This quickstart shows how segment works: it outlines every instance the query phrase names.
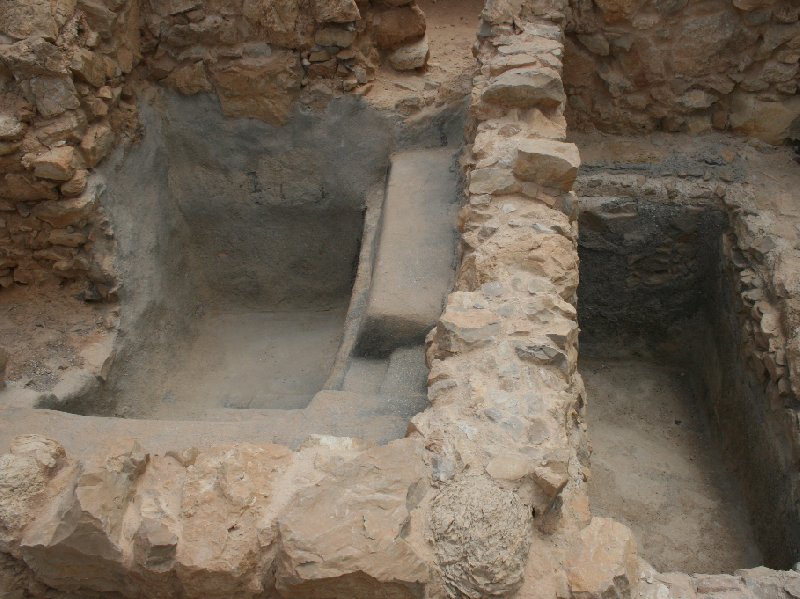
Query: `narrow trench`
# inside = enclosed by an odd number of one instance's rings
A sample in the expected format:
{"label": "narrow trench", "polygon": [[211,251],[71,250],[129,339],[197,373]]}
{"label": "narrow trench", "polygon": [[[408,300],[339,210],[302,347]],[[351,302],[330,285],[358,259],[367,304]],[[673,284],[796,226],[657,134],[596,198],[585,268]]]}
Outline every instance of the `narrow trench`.
{"label": "narrow trench", "polygon": [[587,391],[587,418],[593,450],[589,491],[593,514],[620,520],[632,529],[643,557],[661,571],[719,573],[763,564],[758,541],[777,533],[754,528],[747,508],[741,475],[746,467],[731,458],[726,432],[710,425],[714,408],[708,381],[726,378],[736,365],[712,356],[725,356],[729,348],[721,347],[719,329],[728,325],[728,306],[721,296],[726,283],[720,263],[720,244],[726,224],[723,213],[710,207],[662,205],[609,198],[583,198],[580,220],[580,260],[579,317],[582,331],[580,369]]}

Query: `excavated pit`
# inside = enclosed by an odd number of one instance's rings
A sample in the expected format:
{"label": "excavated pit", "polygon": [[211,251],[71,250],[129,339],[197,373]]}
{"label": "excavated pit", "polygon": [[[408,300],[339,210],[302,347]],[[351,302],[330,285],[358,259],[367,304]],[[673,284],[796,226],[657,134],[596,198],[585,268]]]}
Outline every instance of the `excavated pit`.
{"label": "excavated pit", "polygon": [[276,128],[252,120],[224,118],[213,97],[184,98],[161,92],[142,104],[145,138],[104,168],[103,204],[114,229],[121,280],[119,332],[105,383],[82,392],[41,401],[38,406],[81,414],[156,420],[200,420],[235,421],[264,418],[274,441],[296,445],[311,432],[356,435],[383,442],[403,435],[409,417],[427,405],[423,338],[439,316],[453,277],[455,261],[455,217],[459,196],[455,160],[462,126],[461,108],[437,115],[416,130],[401,129],[398,120],[353,98],[332,102],[322,113],[301,106],[286,125]]}
{"label": "excavated pit", "polygon": [[713,205],[667,205],[630,198],[581,198],[579,318],[581,329],[580,369],[587,389],[587,420],[593,449],[589,492],[594,514],[620,519],[634,531],[642,556],[661,571],[722,573],[766,563],[773,567],[786,567],[794,561],[794,521],[781,521],[785,491],[774,463],[765,462],[771,442],[763,388],[747,378],[739,353],[740,337],[733,269],[724,256],[723,243],[730,234],[725,213]]}

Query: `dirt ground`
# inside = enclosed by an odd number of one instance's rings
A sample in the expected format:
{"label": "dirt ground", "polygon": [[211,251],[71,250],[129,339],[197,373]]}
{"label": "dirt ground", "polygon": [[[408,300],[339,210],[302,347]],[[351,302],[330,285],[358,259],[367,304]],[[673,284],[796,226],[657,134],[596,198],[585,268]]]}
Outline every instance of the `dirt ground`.
{"label": "dirt ground", "polygon": [[5,379],[39,391],[49,390],[58,381],[60,372],[68,368],[83,365],[79,353],[85,346],[97,342],[113,325],[113,307],[106,304],[91,304],[77,298],[80,288],[73,289],[51,285],[37,286],[15,286],[0,292],[0,347],[6,350],[9,355]]}
{"label": "dirt ground", "polygon": [[482,0],[420,0],[418,4],[425,14],[430,56],[427,67],[418,71],[404,72],[395,71],[387,64],[381,67],[365,96],[372,104],[384,108],[396,108],[403,112],[409,113],[431,104],[441,105],[467,96],[470,90],[472,73],[476,63],[472,52],[483,4]]}
{"label": "dirt ground", "polygon": [[732,572],[737,569],[758,566],[761,559],[737,486],[723,465],[719,451],[709,434],[690,387],[687,374],[676,368],[633,357],[625,360],[582,356],[580,370],[586,385],[588,397],[587,421],[593,450],[589,491],[593,514],[615,518],[633,529],[642,556],[659,570],[707,573]]}

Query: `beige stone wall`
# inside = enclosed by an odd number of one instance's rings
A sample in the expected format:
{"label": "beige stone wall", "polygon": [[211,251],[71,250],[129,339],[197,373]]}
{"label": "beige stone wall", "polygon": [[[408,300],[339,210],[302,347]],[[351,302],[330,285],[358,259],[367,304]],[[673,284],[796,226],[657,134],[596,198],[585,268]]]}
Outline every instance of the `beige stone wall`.
{"label": "beige stone wall", "polygon": [[711,129],[729,130],[780,145],[786,137],[800,137],[800,99],[797,95],[800,52],[800,7],[791,0],[671,0],[666,2],[641,0],[572,0],[567,29],[565,84],[570,101],[568,115],[572,127],[622,133],[657,130],[699,132]]}

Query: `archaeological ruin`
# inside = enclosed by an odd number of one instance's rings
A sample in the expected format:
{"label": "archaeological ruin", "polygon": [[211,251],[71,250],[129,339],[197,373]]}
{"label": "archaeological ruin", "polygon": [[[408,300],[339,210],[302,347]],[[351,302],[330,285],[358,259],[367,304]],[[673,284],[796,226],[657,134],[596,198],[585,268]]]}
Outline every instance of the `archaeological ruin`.
{"label": "archaeological ruin", "polygon": [[800,589],[800,6],[797,0],[0,0],[0,599],[799,599]]}

